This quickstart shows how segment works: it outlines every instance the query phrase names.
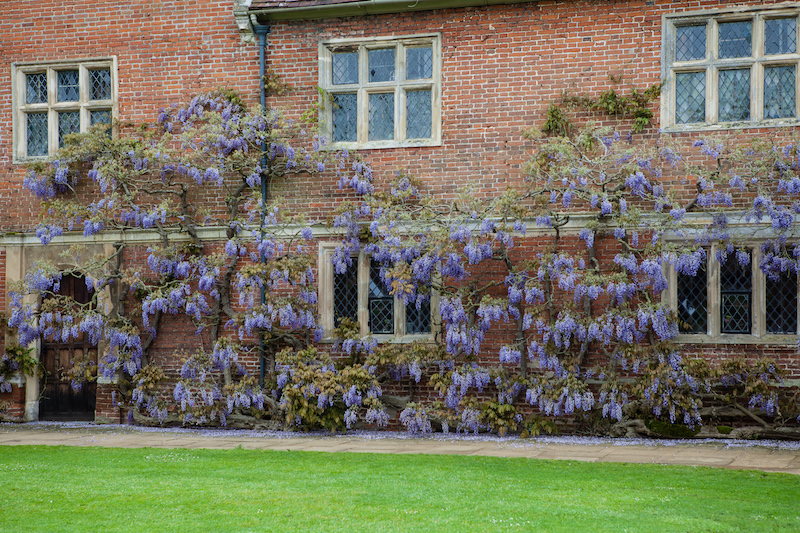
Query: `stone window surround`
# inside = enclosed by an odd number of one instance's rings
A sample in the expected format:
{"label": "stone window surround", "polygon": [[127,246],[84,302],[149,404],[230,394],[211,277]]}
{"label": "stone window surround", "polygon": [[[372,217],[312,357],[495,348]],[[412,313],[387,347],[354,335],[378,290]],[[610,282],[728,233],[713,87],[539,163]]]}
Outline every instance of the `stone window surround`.
{"label": "stone window surround", "polygon": [[[798,334],[781,334],[767,333],[765,313],[766,305],[766,276],[759,267],[761,255],[760,245],[753,243],[749,248],[751,255],[752,281],[752,326],[750,334],[729,334],[721,333],[721,319],[719,310],[721,306],[720,265],[716,258],[716,243],[707,250],[707,289],[708,333],[681,333],[674,340],[681,344],[752,344],[797,345]],[[665,297],[673,310],[677,312],[678,307],[677,294],[678,275],[674,268],[667,266],[668,288]],[[798,312],[800,315],[800,290],[798,296]],[[737,260],[732,255],[727,260]]]}
{"label": "stone window surround", "polygon": [[[118,63],[116,55],[108,57],[88,58],[69,60],[12,63],[12,97],[13,163],[22,163],[45,159],[55,154],[58,148],[58,133],[57,114],[59,110],[80,111],[81,117],[81,132],[87,131],[89,127],[89,112],[95,109],[101,110],[110,109],[112,124],[118,119],[119,90],[118,83]],[[27,127],[26,112],[48,111],[48,156],[27,156]],[[80,96],[78,102],[55,102],[57,71],[80,69]],[[107,100],[88,100],[89,82],[88,70],[109,68],[111,76],[111,98]],[[26,104],[26,74],[47,73],[48,89],[48,104]]]}
{"label": "stone window surround", "polygon": [[[442,67],[441,36],[437,33],[394,37],[378,37],[355,39],[348,38],[326,39],[319,42],[319,85],[322,89],[320,112],[320,121],[329,139],[332,139],[332,114],[330,102],[331,93],[358,91],[358,140],[354,142],[338,142],[328,145],[333,148],[349,148],[368,149],[425,146],[441,146],[441,77]],[[356,90],[354,85],[342,86],[332,84],[332,49],[343,46],[355,46],[366,50],[394,45],[408,46],[421,44],[430,44],[433,52],[433,75],[431,80],[396,80],[392,82],[383,82],[369,83],[360,81]],[[404,93],[407,88],[431,89],[432,93],[431,113],[432,117],[431,137],[422,139],[405,139],[405,130]],[[368,95],[375,92],[385,92],[388,87],[395,87],[395,95],[401,95],[395,98],[395,140],[368,140],[368,122],[369,118]],[[404,63],[402,54],[397,59],[404,71]],[[362,64],[358,70],[367,69]],[[359,62],[366,61],[360,57]]]}
{"label": "stone window surround", "polygon": [[[662,15],[662,45],[661,49],[662,83],[660,114],[661,129],[666,132],[695,131],[704,131],[756,127],[777,127],[800,124],[800,113],[796,112],[796,117],[777,119],[763,119],[764,65],[775,66],[795,66],[795,76],[800,75],[800,40],[794,54],[782,54],[766,58],[762,52],[764,43],[764,19],[800,15],[800,4],[782,4],[775,6],[752,6],[730,9],[714,9]],[[675,66],[675,38],[677,26],[707,22],[706,38],[707,46],[711,48],[718,36],[716,28],[719,22],[732,22],[752,19],[752,56],[748,58],[718,59],[707,52],[708,59],[683,62]],[[736,122],[717,122],[718,102],[717,79],[718,65],[728,67],[751,67],[751,120]],[[675,120],[676,106],[676,72],[706,71],[706,122],[677,124]],[[795,82],[795,107],[800,106],[800,83]]]}
{"label": "stone window surround", "polygon": [[[334,326],[334,303],[333,298],[335,269],[331,259],[333,252],[340,243],[334,242],[320,242],[319,246],[318,261],[318,306],[321,324],[325,330],[326,338],[330,341],[335,340],[329,335]],[[415,334],[405,334],[405,306],[399,298],[395,297],[394,316],[394,334],[379,334],[373,336],[380,342],[394,342],[405,343],[417,341],[429,341],[440,333],[439,298],[435,291],[431,296],[431,333]],[[362,252],[357,256],[352,257],[357,262],[358,276],[358,320],[361,336],[369,335],[369,320],[368,301],[370,270],[370,259],[368,255]]]}

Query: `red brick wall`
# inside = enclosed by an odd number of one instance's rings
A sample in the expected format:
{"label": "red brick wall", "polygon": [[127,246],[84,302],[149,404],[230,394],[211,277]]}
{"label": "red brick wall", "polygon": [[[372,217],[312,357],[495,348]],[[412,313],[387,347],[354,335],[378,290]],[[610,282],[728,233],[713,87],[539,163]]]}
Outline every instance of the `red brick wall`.
{"label": "red brick wall", "polygon": [[[731,5],[716,1],[691,2],[587,1],[545,2],[315,21],[273,23],[268,39],[267,64],[296,90],[272,101],[273,105],[289,107],[288,114],[295,117],[318,100],[318,40],[440,33],[442,40],[442,146],[367,151],[364,155],[374,168],[377,186],[385,184],[399,168],[422,178],[424,191],[446,197],[468,182],[478,183],[481,195],[488,196],[519,180],[528,152],[520,131],[543,123],[547,107],[565,92],[595,96],[612,87],[624,93],[632,85],[642,89],[661,82],[661,15]],[[119,114],[124,121],[154,121],[159,108],[207,89],[223,86],[236,87],[251,103],[258,100],[258,50],[254,44],[242,44],[233,18],[231,1],[152,1],[148,0],[83,2],[18,0],[4,3],[0,32],[0,230],[29,230],[39,209],[33,196],[20,190],[25,169],[12,163],[11,63],[118,56]],[[299,176],[273,184],[274,194],[286,196],[287,209],[306,212],[311,220],[327,217],[343,196],[333,175]],[[154,359],[177,350],[191,351],[197,343],[191,323],[174,321],[154,348]],[[105,391],[98,395],[98,412],[113,419],[114,414]],[[0,309],[5,307],[4,258],[0,257]],[[486,339],[485,352],[501,346],[497,339]],[[168,374],[178,373],[180,360],[167,365]],[[644,135],[653,135],[658,125],[658,108],[654,103],[655,126]],[[744,135],[759,131],[754,129],[737,133]],[[255,371],[256,361],[246,362]]]}
{"label": "red brick wall", "polygon": [[235,87],[251,102],[258,102],[259,94],[257,45],[241,43],[233,15],[233,2],[229,0],[188,2],[183,0],[133,0],[129,1],[103,0],[92,2],[57,0],[4,2],[0,23],[0,196],[0,229],[30,229],[39,210],[31,194],[20,192],[24,170],[12,163],[11,65],[16,62],[32,62],[118,56],[119,114],[121,120],[138,122],[155,120],[161,107],[215,87]]}

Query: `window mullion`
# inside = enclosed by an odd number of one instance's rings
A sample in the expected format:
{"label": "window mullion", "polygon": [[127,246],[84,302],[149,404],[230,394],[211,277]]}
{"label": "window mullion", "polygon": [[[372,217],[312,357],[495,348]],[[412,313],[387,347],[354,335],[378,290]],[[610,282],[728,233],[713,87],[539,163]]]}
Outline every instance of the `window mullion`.
{"label": "window mullion", "polygon": [[721,322],[720,318],[721,308],[720,266],[716,258],[716,245],[713,245],[709,252],[707,262],[707,277],[708,299],[707,311],[708,315],[708,332],[711,337],[716,338],[720,337],[721,327]]}
{"label": "window mullion", "polygon": [[395,296],[394,299],[394,330],[396,335],[401,336],[406,335],[406,307],[401,297]]}
{"label": "window mullion", "polygon": [[751,105],[750,116],[752,121],[759,121],[763,119],[764,91],[764,66],[759,61],[755,61],[751,67],[751,79],[750,88],[751,94],[750,101]]}
{"label": "window mullion", "polygon": [[705,119],[707,123],[717,123],[718,121],[719,98],[718,85],[718,70],[715,65],[710,65],[706,71],[706,115]]}
{"label": "window mullion", "polygon": [[759,247],[755,247],[750,250],[751,256],[752,298],[751,310],[752,316],[752,326],[751,333],[755,336],[760,337],[766,334],[766,282],[765,275],[759,267],[761,258],[761,251]]}
{"label": "window mullion", "polygon": [[405,140],[407,133],[407,113],[403,112],[406,107],[406,103],[405,92],[399,84],[395,89],[394,107],[395,105],[394,114],[395,118],[394,123],[394,139],[400,141]]}
{"label": "window mullion", "polygon": [[369,293],[370,271],[370,258],[361,252],[358,257],[358,319],[360,332],[362,336],[369,334]]}
{"label": "window mullion", "polygon": [[369,99],[366,88],[368,81],[368,53],[365,45],[359,46],[359,54],[358,58],[359,64],[359,83],[357,101],[358,110],[357,113],[357,133],[356,137],[359,144],[366,143],[368,138]]}

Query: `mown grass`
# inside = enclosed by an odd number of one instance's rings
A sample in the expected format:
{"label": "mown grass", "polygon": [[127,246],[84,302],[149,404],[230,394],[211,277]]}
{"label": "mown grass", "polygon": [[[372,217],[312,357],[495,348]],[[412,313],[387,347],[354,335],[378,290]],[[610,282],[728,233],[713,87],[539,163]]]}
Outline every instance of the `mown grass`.
{"label": "mown grass", "polygon": [[99,531],[187,532],[208,531],[412,532],[417,531],[575,531],[709,532],[726,531],[800,531],[800,476],[660,465],[601,464],[483,457],[221,450],[79,448],[65,447],[21,446],[0,448],[0,475],[4,486],[0,498],[0,531]]}

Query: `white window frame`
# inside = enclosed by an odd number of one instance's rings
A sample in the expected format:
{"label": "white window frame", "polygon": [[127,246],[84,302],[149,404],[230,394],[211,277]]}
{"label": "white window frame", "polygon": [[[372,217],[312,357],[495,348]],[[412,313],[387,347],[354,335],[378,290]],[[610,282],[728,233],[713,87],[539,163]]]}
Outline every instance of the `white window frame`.
{"label": "white window frame", "polygon": [[[765,20],[779,18],[798,17],[800,13],[800,4],[783,5],[775,7],[765,7],[757,6],[744,8],[681,13],[662,16],[662,83],[660,117],[662,131],[698,131],[770,126],[776,127],[800,124],[800,37],[796,42],[796,50],[794,54],[764,55]],[[744,121],[718,122],[718,72],[723,69],[750,68],[750,119]],[[796,79],[795,86],[795,117],[764,119],[764,68],[772,66],[794,66]],[[676,74],[683,72],[705,72],[705,122],[681,124],[676,123]],[[718,23],[742,21],[752,21],[752,56],[743,58],[718,58],[719,34]],[[676,28],[683,25],[706,25],[706,58],[680,62],[676,60]],[[800,33],[800,18],[796,29]]]}
{"label": "white window frame", "polygon": [[[331,148],[368,149],[425,146],[437,146],[441,144],[441,77],[442,67],[441,36],[437,33],[399,37],[378,37],[366,39],[332,39],[319,42],[319,85],[322,90],[320,113],[321,124],[331,142]],[[431,112],[432,120],[430,138],[406,139],[406,92],[413,90],[430,90],[432,94]],[[333,142],[331,97],[336,93],[357,93],[357,140],[353,142]],[[369,94],[394,92],[394,138],[390,140],[368,140],[369,104]],[[343,47],[359,49],[359,83],[344,85],[332,85],[332,56],[334,51]],[[367,82],[368,67],[367,52],[370,50],[395,47],[395,80],[383,82]],[[405,80],[406,65],[405,60],[405,49],[410,47],[430,45],[433,53],[432,79]]]}
{"label": "white window frame", "polygon": [[[112,129],[118,118],[118,69],[116,56],[111,57],[31,63],[12,63],[13,150],[14,162],[26,162],[46,159],[55,155],[58,149],[58,112],[76,111],[80,112],[80,132],[88,132],[90,125],[90,111],[110,109]],[[35,112],[48,114],[48,156],[27,156],[27,114]],[[57,72],[66,70],[79,70],[79,101],[57,102]],[[48,101],[44,103],[26,104],[26,78],[28,74],[46,73]],[[102,100],[90,100],[91,81],[89,70],[109,69],[111,77],[111,98]]]}
{"label": "white window frame", "polygon": [[[324,242],[319,244],[318,262],[319,284],[318,302],[321,322],[328,340],[333,340],[329,333],[334,329],[334,280],[335,268],[331,260],[334,250],[342,243]],[[380,342],[397,342],[402,343],[418,341],[431,341],[440,332],[439,295],[433,290],[430,297],[431,319],[431,329],[430,333],[406,334],[405,329],[406,325],[405,318],[406,306],[399,297],[395,297],[394,308],[394,334],[377,334],[373,336]],[[370,267],[371,260],[369,255],[362,252],[352,258],[357,262],[358,290],[358,322],[361,336],[370,335],[369,326],[369,307],[368,303],[369,291]]]}
{"label": "white window frame", "polygon": [[[798,334],[783,334],[767,333],[766,322],[766,276],[759,266],[761,258],[760,246],[754,244],[748,248],[751,254],[750,268],[752,273],[751,314],[751,334],[721,333],[721,321],[720,312],[721,306],[720,265],[716,258],[717,246],[715,243],[707,252],[706,272],[707,278],[707,333],[682,333],[674,340],[679,343],[694,344],[761,344],[796,345]],[[671,308],[674,312],[678,312],[678,274],[674,268],[668,268],[668,276],[669,288],[666,295]],[[798,294],[798,326],[800,329],[800,288]],[[736,261],[735,257],[729,256],[727,261]]]}

